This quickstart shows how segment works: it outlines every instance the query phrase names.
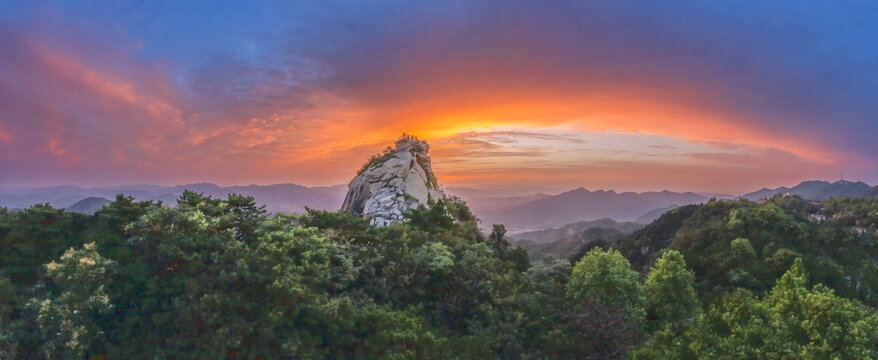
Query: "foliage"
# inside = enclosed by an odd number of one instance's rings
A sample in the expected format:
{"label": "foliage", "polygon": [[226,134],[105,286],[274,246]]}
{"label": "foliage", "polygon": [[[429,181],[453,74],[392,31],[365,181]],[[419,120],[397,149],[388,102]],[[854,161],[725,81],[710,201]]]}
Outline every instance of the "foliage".
{"label": "foliage", "polygon": [[[776,197],[763,204],[746,201],[718,201],[678,208],[620,242],[595,240],[570,259],[548,257],[531,264],[525,251],[510,244],[503,224],[494,225],[486,235],[464,202],[452,197],[408,214],[407,222],[380,228],[353,214],[308,209],[304,214],[269,214],[250,197],[232,194],[223,199],[186,191],[173,207],[121,195],[92,216],[70,213],[42,203],[20,212],[0,212],[0,358],[326,358],[451,359],[716,358],[874,358],[878,341],[874,289],[878,289],[875,236],[868,231],[858,233],[846,220],[818,222],[811,216],[820,206],[792,197]],[[840,214],[859,202],[830,199],[823,210]],[[867,221],[870,213],[850,210],[856,221]]]}
{"label": "foliage", "polygon": [[593,249],[598,248],[606,251],[610,249],[611,245],[602,238],[597,238],[599,239],[594,240],[579,247],[575,253],[568,258],[571,264],[574,265]]}
{"label": "foliage", "polygon": [[389,146],[379,153],[371,155],[367,160],[361,167],[357,172],[357,176],[361,174],[370,168],[379,166],[388,160],[393,156],[393,148]]}
{"label": "foliage", "polygon": [[838,225],[851,227],[854,226],[873,231],[878,230],[878,198],[831,198],[823,202],[823,209],[824,215],[834,223]]}
{"label": "foliage", "polygon": [[699,300],[694,289],[694,275],[692,271],[688,270],[683,255],[673,249],[665,252],[650,271],[644,285],[644,292],[647,300],[646,307],[649,321],[652,328],[660,328],[664,326],[678,327],[688,320],[694,317],[700,308]]}
{"label": "foliage", "polygon": [[16,358],[16,346],[15,335],[11,330],[11,316],[14,309],[14,305],[18,301],[18,297],[16,293],[16,287],[4,276],[0,275],[0,359],[11,359]]}
{"label": "foliage", "polygon": [[422,207],[413,210],[405,214],[411,226],[422,231],[433,232],[451,229],[454,225],[454,219],[449,215],[446,207],[444,201],[440,200],[428,208]]}
{"label": "foliage", "polygon": [[71,248],[60,257],[59,262],[52,261],[46,265],[48,279],[59,289],[58,294],[41,300],[34,299],[29,304],[37,309],[37,322],[43,335],[43,350],[48,358],[65,357],[81,357],[87,353],[92,346],[105,341],[105,334],[95,319],[111,313],[113,306],[106,292],[105,285],[110,277],[114,262],[104,258],[97,252],[95,243],[84,244],[82,251]]}
{"label": "foliage", "polygon": [[689,205],[676,208],[663,214],[656,220],[617,243],[614,247],[628,259],[635,268],[640,269],[645,269],[655,258],[660,250],[669,246],[684,223],[698,211],[704,207],[700,205]]}
{"label": "foliage", "polygon": [[[758,295],[769,291],[775,282],[792,264],[794,258],[802,258],[809,274],[809,281],[822,284],[834,290],[838,296],[857,299],[871,305],[878,305],[874,284],[878,278],[871,269],[878,254],[878,240],[874,232],[857,232],[846,224],[833,221],[820,222],[816,216],[820,206],[793,196],[776,196],[761,204],[745,200],[725,201],[711,201],[706,204],[676,209],[667,213],[645,228],[618,242],[616,246],[637,268],[644,272],[666,248],[678,251],[686,258],[696,277],[695,288],[702,299],[709,303],[742,287],[752,290]],[[831,213],[839,204],[849,200],[830,200],[823,203],[824,211]]]}
{"label": "foliage", "polygon": [[494,224],[491,233],[488,237],[487,242],[488,246],[502,259],[513,263],[518,271],[526,271],[530,265],[527,252],[519,247],[513,248],[505,237],[506,231],[505,226],[501,224]]}
{"label": "foliage", "polygon": [[37,204],[23,211],[3,216],[4,224],[0,226],[0,255],[6,276],[17,286],[32,285],[43,280],[42,266],[61,255],[69,247],[82,244],[78,237],[77,230],[87,227],[92,218],[82,214],[74,213],[67,213],[62,209],[56,209],[47,204]]}
{"label": "foliage", "polygon": [[[532,240],[521,240],[513,241],[515,244],[526,250],[531,261],[537,261],[550,255],[557,257],[570,259],[572,265],[595,247],[599,247],[606,250],[613,246],[617,241],[625,237],[626,234],[618,230],[610,228],[594,227],[590,227],[585,230],[550,242],[536,242]],[[557,231],[564,231],[560,229]]]}
{"label": "foliage", "polygon": [[595,248],[579,261],[574,267],[567,288],[567,295],[574,301],[596,300],[603,305],[610,306],[620,306],[627,310],[632,319],[641,319],[645,316],[644,309],[645,298],[638,273],[632,270],[628,261],[617,251],[613,250],[605,251]]}
{"label": "foliage", "polygon": [[578,261],[573,268],[567,287],[567,295],[574,307],[566,312],[565,319],[574,336],[581,344],[574,352],[578,358],[616,358],[636,342],[640,334],[641,324],[645,317],[645,298],[638,274],[632,270],[628,261],[618,252],[614,250],[605,251],[596,247]]}
{"label": "foliage", "polygon": [[839,298],[829,289],[821,285],[808,288],[803,262],[799,258],[786,274],[782,276],[772,291],[761,299],[754,296],[747,290],[738,290],[711,307],[684,331],[679,340],[667,339],[653,342],[634,351],[633,358],[641,359],[688,358],[734,359],[741,358],[803,359],[865,359],[878,357],[878,312],[855,301]]}
{"label": "foliage", "polygon": [[471,211],[467,205],[463,200],[456,196],[447,196],[444,202],[447,208],[448,214],[455,220],[461,222],[478,222],[479,220]]}

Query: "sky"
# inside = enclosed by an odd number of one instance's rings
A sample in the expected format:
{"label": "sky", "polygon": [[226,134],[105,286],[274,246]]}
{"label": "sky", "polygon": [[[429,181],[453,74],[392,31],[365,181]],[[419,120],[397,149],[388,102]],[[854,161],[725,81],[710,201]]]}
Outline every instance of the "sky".
{"label": "sky", "polygon": [[443,186],[558,191],[579,187],[628,191],[694,191],[736,194],[813,179],[878,181],[878,4],[854,1],[413,1],[87,1],[0,1],[0,189],[59,185],[182,184],[202,181],[226,185],[290,183],[317,187],[347,183],[365,160],[407,132],[429,141],[435,172]]}

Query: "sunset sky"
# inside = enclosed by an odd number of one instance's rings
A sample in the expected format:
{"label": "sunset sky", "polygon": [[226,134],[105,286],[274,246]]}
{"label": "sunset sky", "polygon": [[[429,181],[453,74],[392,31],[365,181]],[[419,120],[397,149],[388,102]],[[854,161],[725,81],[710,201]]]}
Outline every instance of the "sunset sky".
{"label": "sunset sky", "polygon": [[740,194],[767,186],[793,185],[808,179],[838,180],[843,170],[845,179],[878,184],[878,4],[852,1],[637,1],[463,1],[261,2],[121,1],[53,2],[0,0],[0,187],[13,188],[68,184],[83,186],[209,182],[225,185],[288,183],[317,186],[347,183],[366,159],[405,132],[429,141],[438,179],[447,187],[512,187],[554,192],[583,186],[588,189],[702,191]]}

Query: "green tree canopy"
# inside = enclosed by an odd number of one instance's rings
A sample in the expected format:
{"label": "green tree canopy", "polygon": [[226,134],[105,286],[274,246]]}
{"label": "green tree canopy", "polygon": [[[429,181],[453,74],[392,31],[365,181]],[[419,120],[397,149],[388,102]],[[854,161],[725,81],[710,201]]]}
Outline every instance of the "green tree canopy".
{"label": "green tree canopy", "polygon": [[649,320],[654,328],[666,325],[679,325],[683,322],[694,317],[700,308],[700,303],[694,288],[694,275],[692,271],[687,269],[683,255],[676,251],[670,249],[661,256],[656,264],[650,271],[644,285],[644,291],[646,298],[646,308]]}
{"label": "green tree canopy", "polygon": [[96,320],[112,312],[113,306],[105,288],[112,274],[114,262],[103,257],[97,252],[95,243],[88,243],[80,250],[69,249],[60,257],[59,262],[53,261],[46,265],[48,279],[59,289],[58,294],[41,300],[35,300],[30,304],[38,310],[37,321],[43,335],[43,349],[48,359],[62,356],[70,358],[84,356],[92,345],[106,341],[105,333]]}
{"label": "green tree canopy", "polygon": [[599,248],[595,248],[579,261],[574,267],[569,281],[567,285],[567,296],[575,301],[590,300],[596,300],[604,305],[612,306],[621,305],[628,311],[633,320],[642,319],[644,314],[645,297],[638,273],[632,270],[629,262],[617,251],[613,249],[606,251]]}

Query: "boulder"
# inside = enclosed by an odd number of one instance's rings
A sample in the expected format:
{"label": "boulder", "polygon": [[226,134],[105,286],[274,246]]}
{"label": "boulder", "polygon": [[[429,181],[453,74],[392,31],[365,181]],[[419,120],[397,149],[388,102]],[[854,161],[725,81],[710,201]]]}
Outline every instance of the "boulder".
{"label": "boulder", "polygon": [[406,212],[421,207],[429,207],[431,203],[444,198],[431,167],[431,161],[427,153],[430,147],[426,142],[405,134],[397,140],[393,149],[372,160],[361,173],[354,177],[348,185],[348,191],[341,209],[370,219],[370,224],[377,226],[386,226],[403,220]]}

